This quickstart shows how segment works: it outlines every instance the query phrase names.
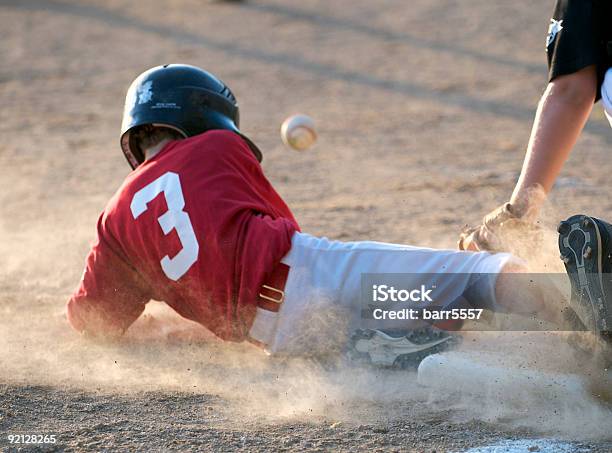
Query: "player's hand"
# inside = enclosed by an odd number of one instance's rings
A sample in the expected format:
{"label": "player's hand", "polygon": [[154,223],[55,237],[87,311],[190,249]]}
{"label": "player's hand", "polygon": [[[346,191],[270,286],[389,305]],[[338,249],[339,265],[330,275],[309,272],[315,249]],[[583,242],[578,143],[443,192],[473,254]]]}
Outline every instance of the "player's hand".
{"label": "player's hand", "polygon": [[466,227],[460,235],[458,242],[458,248],[461,250],[476,251],[502,251],[508,249],[507,245],[508,239],[527,238],[538,230],[537,226],[530,221],[525,217],[520,216],[511,203],[505,203],[484,216],[482,224],[475,227]]}
{"label": "player's hand", "polygon": [[493,250],[491,242],[495,241],[495,237],[493,233],[489,231],[484,224],[476,227],[466,227],[460,234],[458,242],[458,247],[460,250],[471,251],[478,251]]}

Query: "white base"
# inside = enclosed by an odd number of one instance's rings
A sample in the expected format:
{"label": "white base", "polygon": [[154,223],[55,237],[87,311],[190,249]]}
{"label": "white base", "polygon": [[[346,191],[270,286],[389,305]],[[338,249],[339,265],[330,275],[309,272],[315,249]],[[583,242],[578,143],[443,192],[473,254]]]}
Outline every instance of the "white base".
{"label": "white base", "polygon": [[533,369],[521,368],[511,368],[490,364],[494,361],[492,354],[477,354],[465,352],[447,352],[428,356],[422,361],[418,369],[418,383],[444,393],[457,392],[476,396],[499,397],[501,401],[508,403],[510,399],[516,402],[529,401],[533,404],[538,399],[544,402],[559,401],[566,403],[579,403],[591,398],[586,384],[582,378],[576,375],[555,373],[547,373]]}

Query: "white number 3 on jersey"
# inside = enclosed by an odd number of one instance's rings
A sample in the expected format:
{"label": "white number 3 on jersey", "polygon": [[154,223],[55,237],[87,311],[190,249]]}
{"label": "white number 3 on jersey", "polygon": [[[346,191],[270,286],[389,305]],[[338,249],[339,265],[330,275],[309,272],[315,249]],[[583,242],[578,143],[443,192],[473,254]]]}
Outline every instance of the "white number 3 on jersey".
{"label": "white number 3 on jersey", "polygon": [[159,194],[163,192],[169,210],[157,219],[165,236],[175,229],[177,233],[183,249],[172,258],[167,255],[162,258],[160,262],[162,269],[166,276],[175,282],[185,274],[196,261],[198,257],[199,247],[195,233],[188,214],[183,210],[185,203],[178,174],[171,172],[167,172],[134,194],[131,204],[132,216],[136,219],[147,210],[147,204]]}

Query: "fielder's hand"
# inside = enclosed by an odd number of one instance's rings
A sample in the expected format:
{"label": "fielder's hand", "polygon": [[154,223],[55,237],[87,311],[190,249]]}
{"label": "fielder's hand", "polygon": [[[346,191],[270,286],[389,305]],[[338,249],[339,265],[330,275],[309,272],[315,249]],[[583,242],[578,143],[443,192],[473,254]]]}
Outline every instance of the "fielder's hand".
{"label": "fielder's hand", "polygon": [[461,250],[478,251],[502,251],[507,249],[506,240],[513,235],[517,235],[524,237],[531,235],[536,232],[538,228],[532,223],[523,217],[519,216],[512,204],[505,203],[485,216],[481,225],[474,227],[466,227],[460,235],[458,242],[458,248]]}

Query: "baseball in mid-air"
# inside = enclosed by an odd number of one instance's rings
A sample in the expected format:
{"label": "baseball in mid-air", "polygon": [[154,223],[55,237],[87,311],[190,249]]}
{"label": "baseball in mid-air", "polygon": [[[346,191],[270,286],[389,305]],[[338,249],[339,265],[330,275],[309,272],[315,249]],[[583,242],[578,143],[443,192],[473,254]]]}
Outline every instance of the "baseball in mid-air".
{"label": "baseball in mid-air", "polygon": [[285,119],[281,126],[281,137],[283,142],[290,148],[301,151],[309,148],[315,143],[317,136],[313,119],[307,115],[301,114],[296,114]]}

